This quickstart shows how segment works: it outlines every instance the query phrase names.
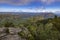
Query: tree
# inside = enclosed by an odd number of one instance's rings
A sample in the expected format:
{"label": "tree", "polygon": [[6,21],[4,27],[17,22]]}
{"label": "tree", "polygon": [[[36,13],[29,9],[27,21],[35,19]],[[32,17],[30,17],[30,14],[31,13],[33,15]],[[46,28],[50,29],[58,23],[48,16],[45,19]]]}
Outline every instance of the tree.
{"label": "tree", "polygon": [[9,21],[5,22],[4,26],[7,27],[14,27],[14,24],[11,22],[7,22]]}

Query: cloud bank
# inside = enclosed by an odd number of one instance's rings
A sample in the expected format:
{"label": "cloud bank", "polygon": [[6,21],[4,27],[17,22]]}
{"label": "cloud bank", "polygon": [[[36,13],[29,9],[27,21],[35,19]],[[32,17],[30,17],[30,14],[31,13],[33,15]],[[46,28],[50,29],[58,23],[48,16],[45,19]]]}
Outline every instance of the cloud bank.
{"label": "cloud bank", "polygon": [[0,12],[37,12],[35,13],[42,12],[54,12],[59,11],[60,13],[60,9],[53,9],[55,10],[51,9],[40,9],[42,8],[36,9],[23,9],[19,8],[21,9],[13,8],[12,9],[10,8],[5,9],[7,8],[0,8]]}
{"label": "cloud bank", "polygon": [[0,0],[0,3],[5,3],[13,5],[26,5],[32,2],[40,2],[46,4],[50,4],[56,2],[60,2],[60,0]]}
{"label": "cloud bank", "polygon": [[43,3],[47,4],[51,4],[55,2],[60,2],[60,0],[38,0],[41,1]]}
{"label": "cloud bank", "polygon": [[15,5],[25,5],[30,3],[34,1],[32,0],[0,0],[0,3],[5,3]]}

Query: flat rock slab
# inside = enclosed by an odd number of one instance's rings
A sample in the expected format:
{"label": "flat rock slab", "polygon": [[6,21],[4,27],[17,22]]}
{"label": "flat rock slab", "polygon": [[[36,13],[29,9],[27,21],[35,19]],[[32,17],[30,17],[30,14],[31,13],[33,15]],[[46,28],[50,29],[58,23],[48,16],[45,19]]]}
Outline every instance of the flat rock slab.
{"label": "flat rock slab", "polygon": [[1,39],[2,40],[24,40],[26,39],[21,39],[21,37],[17,35],[8,35]]}
{"label": "flat rock slab", "polygon": [[[0,40],[27,40],[25,38],[21,38],[18,34],[18,32],[22,31],[22,29],[20,28],[9,27],[8,30],[9,28],[9,34],[6,33],[6,29],[7,28],[4,27],[0,28]],[[26,29],[25,28],[25,30],[26,30]]]}
{"label": "flat rock slab", "polygon": [[16,34],[22,30],[20,28],[16,28],[10,27],[7,29],[9,29],[9,33],[12,34]]}

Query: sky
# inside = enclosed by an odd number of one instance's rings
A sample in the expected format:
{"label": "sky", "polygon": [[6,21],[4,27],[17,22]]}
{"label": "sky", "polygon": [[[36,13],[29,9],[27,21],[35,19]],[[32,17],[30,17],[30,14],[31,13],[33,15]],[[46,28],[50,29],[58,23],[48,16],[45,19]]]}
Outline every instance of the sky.
{"label": "sky", "polygon": [[50,12],[60,11],[60,0],[0,0],[0,12],[47,12],[45,11],[49,12],[52,11]]}

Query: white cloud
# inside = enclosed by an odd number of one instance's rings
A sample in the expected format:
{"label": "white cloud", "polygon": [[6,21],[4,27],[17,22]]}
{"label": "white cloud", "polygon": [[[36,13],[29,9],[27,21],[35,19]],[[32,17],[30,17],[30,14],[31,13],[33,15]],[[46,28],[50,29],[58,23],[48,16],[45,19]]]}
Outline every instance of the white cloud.
{"label": "white cloud", "polygon": [[0,12],[53,12],[60,11],[60,9],[53,9],[55,10],[51,9],[43,9],[39,8],[35,9],[36,8],[32,9],[27,8],[29,9],[23,9],[19,8],[21,9],[13,8],[0,8]]}
{"label": "white cloud", "polygon": [[60,2],[60,0],[38,0],[41,2],[45,4],[51,4],[55,2]]}
{"label": "white cloud", "polygon": [[51,4],[55,2],[60,2],[60,0],[0,0],[0,3],[5,3],[13,5],[26,5],[32,2],[41,2],[45,4]]}
{"label": "white cloud", "polygon": [[5,3],[13,5],[25,5],[30,3],[35,0],[0,0],[0,3]]}

